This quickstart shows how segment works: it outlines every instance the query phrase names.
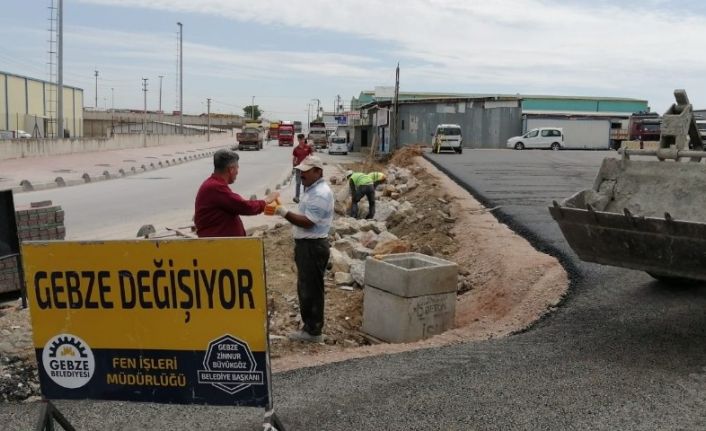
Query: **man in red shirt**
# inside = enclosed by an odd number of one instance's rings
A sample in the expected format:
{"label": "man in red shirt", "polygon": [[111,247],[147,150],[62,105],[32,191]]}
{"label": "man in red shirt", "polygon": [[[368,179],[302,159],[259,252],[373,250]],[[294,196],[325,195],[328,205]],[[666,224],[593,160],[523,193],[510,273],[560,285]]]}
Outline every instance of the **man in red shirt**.
{"label": "man in red shirt", "polygon": [[[304,134],[301,133],[297,135],[298,140],[298,144],[293,150],[293,166],[295,167],[299,165],[306,157],[314,153],[313,147],[309,145],[306,141]],[[293,172],[295,179],[295,196],[292,200],[296,203],[299,203],[299,199],[301,186],[301,181],[300,172],[294,167]]]}
{"label": "man in red shirt", "polygon": [[238,164],[239,156],[233,151],[226,149],[220,149],[214,155],[214,173],[202,183],[196,196],[195,203],[195,213],[194,220],[196,228],[196,232],[199,237],[244,237],[246,233],[240,215],[255,215],[263,212],[266,205],[274,201],[279,197],[279,193],[275,192],[269,195],[263,200],[246,200],[231,190],[229,185],[235,181],[239,168]]}

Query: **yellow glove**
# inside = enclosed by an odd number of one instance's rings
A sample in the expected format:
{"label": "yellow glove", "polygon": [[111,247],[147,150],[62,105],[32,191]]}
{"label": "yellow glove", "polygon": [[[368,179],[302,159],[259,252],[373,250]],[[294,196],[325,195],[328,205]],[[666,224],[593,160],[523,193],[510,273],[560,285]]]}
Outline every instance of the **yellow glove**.
{"label": "yellow glove", "polygon": [[276,209],[280,204],[280,202],[278,198],[273,201],[267,204],[264,209],[264,214],[268,216],[271,216],[275,214]]}
{"label": "yellow glove", "polygon": [[286,208],[280,204],[279,198],[269,204],[265,206],[264,214],[269,216],[278,215],[284,217],[288,212]]}

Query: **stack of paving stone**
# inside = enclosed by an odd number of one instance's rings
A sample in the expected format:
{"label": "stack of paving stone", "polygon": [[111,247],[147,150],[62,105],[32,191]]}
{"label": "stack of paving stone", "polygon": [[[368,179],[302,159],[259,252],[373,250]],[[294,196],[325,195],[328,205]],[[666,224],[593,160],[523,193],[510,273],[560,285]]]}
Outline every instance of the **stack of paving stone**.
{"label": "stack of paving stone", "polygon": [[[51,201],[34,202],[30,206],[17,207],[15,213],[18,235],[20,242],[32,240],[61,240],[65,239],[64,212],[60,206],[52,205]],[[18,260],[14,255],[0,260],[0,293],[20,290],[18,271]]]}

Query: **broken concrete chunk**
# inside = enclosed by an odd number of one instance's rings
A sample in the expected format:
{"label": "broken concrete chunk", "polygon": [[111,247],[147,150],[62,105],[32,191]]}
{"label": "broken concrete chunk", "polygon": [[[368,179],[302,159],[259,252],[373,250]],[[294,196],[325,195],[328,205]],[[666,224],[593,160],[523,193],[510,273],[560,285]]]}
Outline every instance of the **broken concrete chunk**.
{"label": "broken concrete chunk", "polygon": [[350,256],[355,259],[364,259],[372,255],[372,250],[360,244],[357,245],[357,246],[353,248],[350,252]]}
{"label": "broken concrete chunk", "polygon": [[351,264],[351,260],[348,255],[334,248],[330,248],[330,256],[329,260],[332,265],[331,270],[333,273],[342,272],[349,272]]}
{"label": "broken concrete chunk", "polygon": [[350,268],[350,274],[353,278],[356,284],[361,287],[364,285],[365,263],[364,261],[355,261]]}
{"label": "broken concrete chunk", "polygon": [[349,285],[353,283],[354,281],[353,277],[350,273],[344,272],[336,272],[334,277],[335,283],[338,286],[345,285]]}

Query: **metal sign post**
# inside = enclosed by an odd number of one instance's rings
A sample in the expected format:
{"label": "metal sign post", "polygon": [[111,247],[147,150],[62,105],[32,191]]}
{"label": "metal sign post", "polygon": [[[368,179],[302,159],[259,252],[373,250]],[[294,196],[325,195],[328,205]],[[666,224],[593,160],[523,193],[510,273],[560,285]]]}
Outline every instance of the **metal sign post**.
{"label": "metal sign post", "polygon": [[28,242],[23,244],[28,294],[42,395],[48,399],[90,399],[261,407],[266,410],[265,421],[273,429],[285,429],[273,411],[269,354],[268,325],[263,240],[258,238],[229,238],[225,239],[183,239],[87,242]]}

